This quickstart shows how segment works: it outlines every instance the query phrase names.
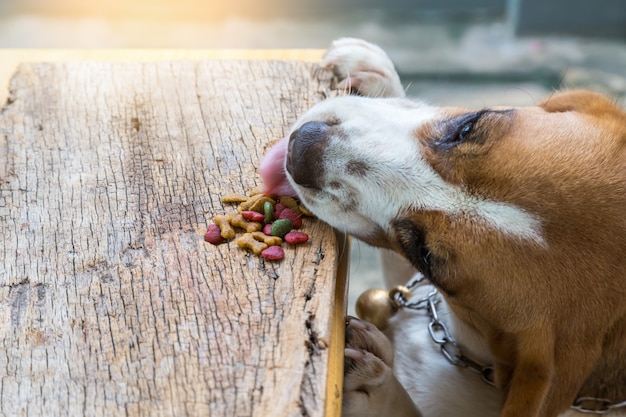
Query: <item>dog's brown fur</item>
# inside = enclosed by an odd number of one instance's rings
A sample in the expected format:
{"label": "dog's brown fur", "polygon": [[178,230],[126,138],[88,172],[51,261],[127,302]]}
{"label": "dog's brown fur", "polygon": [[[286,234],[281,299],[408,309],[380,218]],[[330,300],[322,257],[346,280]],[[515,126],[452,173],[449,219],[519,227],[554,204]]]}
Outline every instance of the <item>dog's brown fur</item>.
{"label": "dog's brown fur", "polygon": [[[361,40],[347,38],[334,41],[322,64],[333,70],[341,83],[365,96],[397,97],[389,99],[340,97],[320,103],[301,117],[290,136],[285,165],[288,180],[311,210],[323,220],[375,246],[390,248],[403,255],[441,291],[456,325],[460,319],[467,334],[478,335],[474,348],[483,340],[494,360],[496,383],[503,395],[500,417],[555,417],[567,409],[580,395],[622,402],[626,399],[626,112],[610,100],[592,92],[570,91],[556,93],[537,106],[472,112],[464,109],[443,108],[403,99],[405,94],[391,61],[380,48]],[[356,405],[348,403],[345,408],[362,414],[386,416],[394,407],[370,410],[376,399]],[[429,404],[431,414],[445,415],[447,407]],[[432,391],[413,389],[415,403]],[[346,380],[357,384],[364,381],[347,371]]]}
{"label": "dog's brown fur", "polygon": [[[557,93],[536,107],[490,114],[482,118],[476,127],[481,143],[464,143],[442,152],[425,140],[428,161],[444,179],[482,197],[515,205],[540,218],[544,242],[535,247],[487,228],[474,229],[464,221],[456,224],[439,212],[407,211],[405,217],[425,232],[425,239],[433,259],[441,259],[430,266],[449,304],[456,314],[485,338],[495,358],[496,382],[504,394],[501,417],[554,416],[568,408],[578,395],[617,399],[626,399],[626,182],[626,114],[610,100],[589,92],[574,91]],[[405,250],[400,227],[396,236],[387,237],[390,246],[401,253]],[[423,129],[438,129],[433,124],[416,131],[416,140],[432,137]]]}

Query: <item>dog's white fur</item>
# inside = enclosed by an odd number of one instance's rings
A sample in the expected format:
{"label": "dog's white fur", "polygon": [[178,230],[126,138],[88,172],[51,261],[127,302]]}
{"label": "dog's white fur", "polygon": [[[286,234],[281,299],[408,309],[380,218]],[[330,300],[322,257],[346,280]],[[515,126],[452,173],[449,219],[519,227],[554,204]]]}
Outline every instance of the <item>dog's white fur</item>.
{"label": "dog's white fur", "polygon": [[[435,116],[437,109],[422,102],[403,100],[405,94],[392,63],[381,49],[360,40],[344,39],[334,42],[322,64],[333,70],[342,81],[341,88],[357,88],[363,96],[397,97],[388,101],[370,101],[348,96],[319,104],[295,124],[294,130],[308,122],[333,117],[341,118],[343,131],[350,134],[350,146],[342,146],[339,140],[333,143],[331,154],[326,155],[325,163],[344,167],[359,152],[357,159],[368,162],[368,175],[352,179],[348,176],[341,176],[342,187],[323,189],[311,193],[306,189],[300,189],[299,194],[309,208],[332,225],[359,237],[368,238],[373,231],[382,230],[386,233],[392,219],[408,207],[439,211],[454,215],[470,217],[482,227],[494,228],[504,234],[538,246],[544,246],[541,220],[520,208],[510,204],[478,198],[445,181],[429,166],[412,138],[412,133]],[[421,311],[400,310],[390,321],[386,334],[392,342],[395,354],[393,373],[425,417],[497,417],[501,405],[500,394],[470,370],[453,366],[443,356],[428,334],[428,316]],[[483,363],[490,363],[492,359],[483,339],[452,316],[443,301],[439,311],[457,341],[463,346],[465,354]],[[386,417],[379,408],[373,394],[349,389],[345,393],[344,416],[370,416]],[[387,280],[391,286],[402,283],[411,267],[389,252],[387,259],[394,258],[388,264],[404,269],[398,276],[391,271]],[[361,386],[368,375],[347,372],[346,387]],[[348,216],[337,212],[335,201],[350,201],[354,206]],[[423,285],[414,296],[420,297],[429,291],[429,285]],[[570,410],[560,415],[566,417],[587,415]],[[622,409],[611,412],[610,416],[626,416],[626,411]],[[391,177],[384,167],[391,165],[397,168]],[[380,148],[381,135],[386,136],[387,148]],[[331,174],[342,170],[325,169]],[[334,178],[325,178],[326,183],[331,183]],[[378,123],[376,117],[386,122]],[[376,109],[364,109],[373,105]],[[384,130],[376,128],[385,125]]]}
{"label": "dog's white fur", "polygon": [[[425,160],[411,133],[436,117],[437,109],[419,101],[399,100],[372,101],[353,96],[346,96],[319,103],[294,125],[294,130],[311,121],[321,120],[329,113],[342,120],[342,128],[351,134],[350,144],[335,140],[323,163],[335,166],[342,166],[355,159],[362,161],[371,168],[366,177],[351,178],[342,174],[341,178],[326,177],[327,182],[341,180],[344,187],[337,189],[324,189],[313,198],[303,197],[308,207],[335,227],[342,228],[348,222],[351,226],[351,233],[357,236],[363,236],[376,227],[386,228],[400,211],[408,207],[471,217],[506,234],[533,241],[543,246],[540,221],[520,208],[504,203],[473,197],[458,187],[443,180]],[[363,224],[355,223],[353,211],[342,216],[332,208],[329,199],[347,201],[348,197],[357,202]],[[325,171],[330,174],[342,172],[329,166]],[[364,219],[379,219],[375,226]],[[393,176],[388,171],[389,165],[395,167]],[[386,149],[379,146],[380,142],[387,143]]]}
{"label": "dog's white fur", "polygon": [[[500,402],[497,390],[482,381],[481,376],[467,369],[454,366],[447,361],[429,335],[428,326],[430,319],[425,311],[418,311],[402,308],[390,321],[386,334],[392,341],[395,353],[394,372],[403,386],[426,417],[462,416],[473,417],[497,416]],[[447,306],[444,301],[438,307],[438,313],[458,343],[462,344],[465,355],[483,364],[491,364],[492,360],[481,339],[473,332],[456,320],[452,320]],[[432,289],[432,285],[424,284],[416,291],[412,300],[418,300],[426,296]]]}
{"label": "dog's white fur", "polygon": [[[395,355],[393,371],[401,384],[425,417],[497,417],[501,401],[498,391],[483,381],[480,375],[468,369],[454,366],[443,356],[438,345],[433,342],[428,332],[428,326],[430,319],[424,311],[402,309],[389,321],[389,326],[384,332],[392,342]],[[459,321],[452,318],[445,301],[438,306],[438,313],[458,343],[463,346],[463,353],[482,364],[491,364],[492,360],[483,340]],[[428,294],[432,286],[425,284],[415,291],[413,300],[418,300]],[[568,410],[559,417],[575,417],[590,416],[573,410]],[[345,413],[362,416],[382,417],[382,415],[368,414],[368,410],[349,411]],[[612,417],[624,416],[625,414],[617,410],[608,415]]]}

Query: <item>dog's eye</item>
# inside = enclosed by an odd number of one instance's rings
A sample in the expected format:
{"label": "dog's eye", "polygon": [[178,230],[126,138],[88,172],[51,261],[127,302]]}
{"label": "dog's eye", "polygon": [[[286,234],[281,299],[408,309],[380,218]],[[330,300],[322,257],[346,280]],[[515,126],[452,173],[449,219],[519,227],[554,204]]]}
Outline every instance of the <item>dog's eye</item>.
{"label": "dog's eye", "polygon": [[444,133],[440,139],[434,143],[441,149],[449,149],[457,145],[470,140],[473,140],[474,132],[474,126],[480,118],[486,112],[482,111],[480,112],[468,114],[453,118],[445,123]]}
{"label": "dog's eye", "polygon": [[472,121],[462,125],[458,132],[456,140],[459,142],[462,142],[469,138],[471,132],[474,124],[474,122]]}

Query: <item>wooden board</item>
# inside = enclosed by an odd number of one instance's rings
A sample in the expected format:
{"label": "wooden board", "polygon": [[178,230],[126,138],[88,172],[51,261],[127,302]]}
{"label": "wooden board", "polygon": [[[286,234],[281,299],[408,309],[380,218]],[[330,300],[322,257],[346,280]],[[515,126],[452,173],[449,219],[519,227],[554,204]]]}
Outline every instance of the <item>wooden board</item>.
{"label": "wooden board", "polygon": [[285,61],[229,61],[211,60],[137,63],[90,62],[22,64],[12,81],[10,97],[0,116],[0,302],[0,415],[256,416],[321,416],[339,407],[341,383],[326,387],[329,372],[341,375],[341,359],[334,352],[342,352],[343,334],[332,313],[343,293],[341,280],[336,280],[342,243],[327,226],[317,221],[307,222],[311,243],[289,251],[281,263],[268,263],[238,249],[234,242],[215,247],[204,242],[202,236],[211,218],[228,210],[219,197],[228,192],[245,193],[259,183],[257,166],[270,141],[286,134],[291,123],[312,104],[332,94],[329,74],[317,72],[314,64]]}
{"label": "wooden board", "polygon": [[48,48],[44,49],[30,48],[0,49],[0,103],[4,103],[9,95],[7,89],[10,78],[14,73],[20,63],[26,63],[68,61],[98,61],[121,62],[140,62],[172,60],[201,60],[218,59],[241,60],[292,60],[316,62],[321,60],[324,50],[316,49],[135,49],[131,48],[117,49],[100,48],[96,49],[70,49]]}

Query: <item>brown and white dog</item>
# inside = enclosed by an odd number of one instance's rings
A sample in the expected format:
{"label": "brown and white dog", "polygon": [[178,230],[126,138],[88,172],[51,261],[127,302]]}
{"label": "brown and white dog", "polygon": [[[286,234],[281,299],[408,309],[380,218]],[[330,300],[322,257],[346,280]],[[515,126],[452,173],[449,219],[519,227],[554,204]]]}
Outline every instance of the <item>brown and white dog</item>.
{"label": "brown and white dog", "polygon": [[[317,217],[365,242],[400,253],[440,291],[444,299],[438,311],[466,355],[479,362],[494,364],[496,388],[490,387],[471,371],[450,365],[428,335],[429,318],[419,311],[401,310],[391,319],[385,336],[369,323],[354,319],[348,324],[346,356],[351,359],[345,375],[344,416],[546,417],[583,415],[569,407],[579,398],[607,399],[599,407],[609,409],[609,416],[626,415],[626,408],[611,406],[626,400],[626,113],[609,99],[587,91],[560,91],[534,107],[485,109],[442,108],[407,99],[391,61],[380,48],[360,40],[344,39],[334,42],[323,63],[362,96],[345,96],[323,101],[306,112],[295,125],[289,138],[272,150],[261,168],[267,191],[288,192],[292,187]],[[426,284],[416,290],[422,295],[430,290]],[[285,164],[287,184],[278,164]],[[398,284],[408,277],[388,278]]]}

